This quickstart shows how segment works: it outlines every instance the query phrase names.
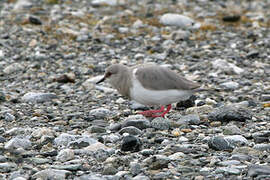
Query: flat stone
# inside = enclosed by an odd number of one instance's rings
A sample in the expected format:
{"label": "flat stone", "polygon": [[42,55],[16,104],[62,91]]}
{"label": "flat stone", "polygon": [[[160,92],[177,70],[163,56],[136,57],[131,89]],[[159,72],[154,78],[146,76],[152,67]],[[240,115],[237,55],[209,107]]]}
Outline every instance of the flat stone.
{"label": "flat stone", "polygon": [[144,129],[149,128],[151,126],[150,121],[145,118],[144,116],[140,115],[132,115],[127,118],[125,120],[122,124],[122,128],[123,127],[133,126],[141,130]]}
{"label": "flat stone", "polygon": [[148,167],[153,170],[159,170],[157,169],[167,168],[168,166],[168,164],[170,160],[167,156],[161,155],[156,155],[149,157],[143,160],[143,164],[144,163],[146,167]]}
{"label": "flat stone", "polygon": [[178,14],[167,13],[167,14],[162,15],[160,19],[160,23],[164,25],[171,26],[176,26],[180,28],[187,29],[191,29],[200,27],[200,25],[195,23],[196,22],[192,19],[186,16]]}
{"label": "flat stone", "polygon": [[256,165],[250,165],[248,168],[248,176],[251,177],[255,177],[263,175],[270,175],[270,166]]}
{"label": "flat stone", "polygon": [[15,163],[11,162],[7,162],[3,163],[0,163],[0,172],[3,173],[7,173],[13,171],[17,168],[17,165]]}
{"label": "flat stone", "polygon": [[63,162],[73,159],[74,159],[74,151],[71,149],[64,149],[60,151],[56,157],[57,160]]}
{"label": "flat stone", "polygon": [[96,118],[103,119],[113,114],[109,109],[103,108],[96,108],[98,109],[93,109],[89,112],[89,116],[94,116]]}
{"label": "flat stone", "polygon": [[171,124],[169,120],[161,117],[158,117],[154,119],[151,121],[151,126],[156,129],[159,130],[168,130],[170,128],[170,124]]}
{"label": "flat stone", "polygon": [[223,106],[218,108],[217,108],[213,111],[208,114],[208,119],[212,121],[219,121],[223,122],[234,121],[239,121],[243,122],[252,118],[252,116],[250,112],[244,109],[234,109],[231,107]]}
{"label": "flat stone", "polygon": [[41,103],[45,102],[50,101],[53,99],[56,99],[57,98],[56,94],[52,93],[44,93],[28,92],[30,93],[26,93],[22,98],[23,101],[28,102],[37,103]]}
{"label": "flat stone", "polygon": [[30,149],[32,147],[32,143],[31,142],[28,138],[18,137],[14,137],[16,138],[13,138],[6,143],[5,145],[5,149],[13,149],[22,148],[26,150],[26,149]]}
{"label": "flat stone", "polygon": [[225,82],[221,84],[220,83],[220,87],[228,90],[233,90],[238,89],[239,85],[239,83],[231,81],[227,82]]}
{"label": "flat stone", "polygon": [[71,174],[71,172],[66,170],[62,170],[50,169],[44,169],[46,170],[42,170],[38,172],[33,175],[33,178],[38,179],[38,178],[43,179],[60,180],[65,180],[67,176]]}

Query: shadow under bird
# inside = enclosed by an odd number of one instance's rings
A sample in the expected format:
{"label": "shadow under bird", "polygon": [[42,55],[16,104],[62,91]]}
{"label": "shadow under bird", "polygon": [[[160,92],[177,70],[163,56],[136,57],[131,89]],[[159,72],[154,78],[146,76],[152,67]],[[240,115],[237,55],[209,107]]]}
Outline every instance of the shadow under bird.
{"label": "shadow under bird", "polygon": [[[169,112],[171,108],[171,104],[177,102],[188,99],[192,94],[200,90],[200,85],[189,80],[181,76],[168,68],[156,65],[140,65],[132,67],[128,67],[124,65],[120,64],[115,64],[108,67],[103,78],[96,83],[97,84],[101,83],[106,79],[108,79],[110,84],[122,95],[141,104],[150,106],[157,105],[161,106],[161,108],[157,110],[151,110],[140,112],[140,114],[150,117],[164,117],[165,114]],[[167,106],[166,111],[164,106]]]}

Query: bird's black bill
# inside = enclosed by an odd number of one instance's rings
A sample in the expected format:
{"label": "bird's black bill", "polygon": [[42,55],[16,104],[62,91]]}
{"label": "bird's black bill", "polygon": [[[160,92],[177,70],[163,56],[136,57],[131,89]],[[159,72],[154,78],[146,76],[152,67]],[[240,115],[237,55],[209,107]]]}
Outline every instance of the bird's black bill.
{"label": "bird's black bill", "polygon": [[104,81],[105,80],[105,76],[97,82],[95,83],[98,84]]}

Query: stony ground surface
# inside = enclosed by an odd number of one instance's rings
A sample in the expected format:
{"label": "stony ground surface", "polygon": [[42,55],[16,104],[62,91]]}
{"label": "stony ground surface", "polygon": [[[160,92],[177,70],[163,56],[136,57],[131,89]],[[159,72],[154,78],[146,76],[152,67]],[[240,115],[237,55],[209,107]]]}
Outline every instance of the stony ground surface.
{"label": "stony ground surface", "polygon": [[[138,180],[159,179],[270,179],[270,143],[270,108],[270,2],[266,0],[221,1],[199,0],[190,1],[182,0],[161,1],[95,0],[1,0],[0,5],[0,170],[0,179],[80,179],[107,180],[130,179]],[[197,93],[194,107],[194,98],[188,102],[179,102],[165,118],[149,119],[135,113],[148,108],[129,101],[121,96],[106,83],[96,86],[94,82],[98,80],[111,63],[122,63],[130,66],[149,62],[165,65],[192,80],[200,83],[206,87],[217,91]]]}

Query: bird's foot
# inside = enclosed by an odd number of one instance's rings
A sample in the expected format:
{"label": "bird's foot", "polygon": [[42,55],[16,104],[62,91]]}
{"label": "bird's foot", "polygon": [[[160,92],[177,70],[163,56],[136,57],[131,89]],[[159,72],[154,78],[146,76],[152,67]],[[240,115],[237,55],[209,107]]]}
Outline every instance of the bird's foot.
{"label": "bird's foot", "polygon": [[141,114],[147,117],[154,117],[156,113],[159,113],[164,111],[164,106],[161,106],[161,108],[157,110],[150,110],[139,112],[139,114]]}
{"label": "bird's foot", "polygon": [[[150,110],[141,112],[139,113],[147,117],[164,117],[166,113],[167,114],[170,110],[171,109],[171,105],[170,103],[167,107],[166,111],[164,111],[164,106],[163,106],[158,110]],[[161,114],[158,114],[159,113]]]}
{"label": "bird's foot", "polygon": [[166,113],[167,114],[170,110],[171,109],[171,105],[170,103],[167,107],[166,111],[163,112],[163,113],[156,115],[152,115],[152,117],[164,117]]}

